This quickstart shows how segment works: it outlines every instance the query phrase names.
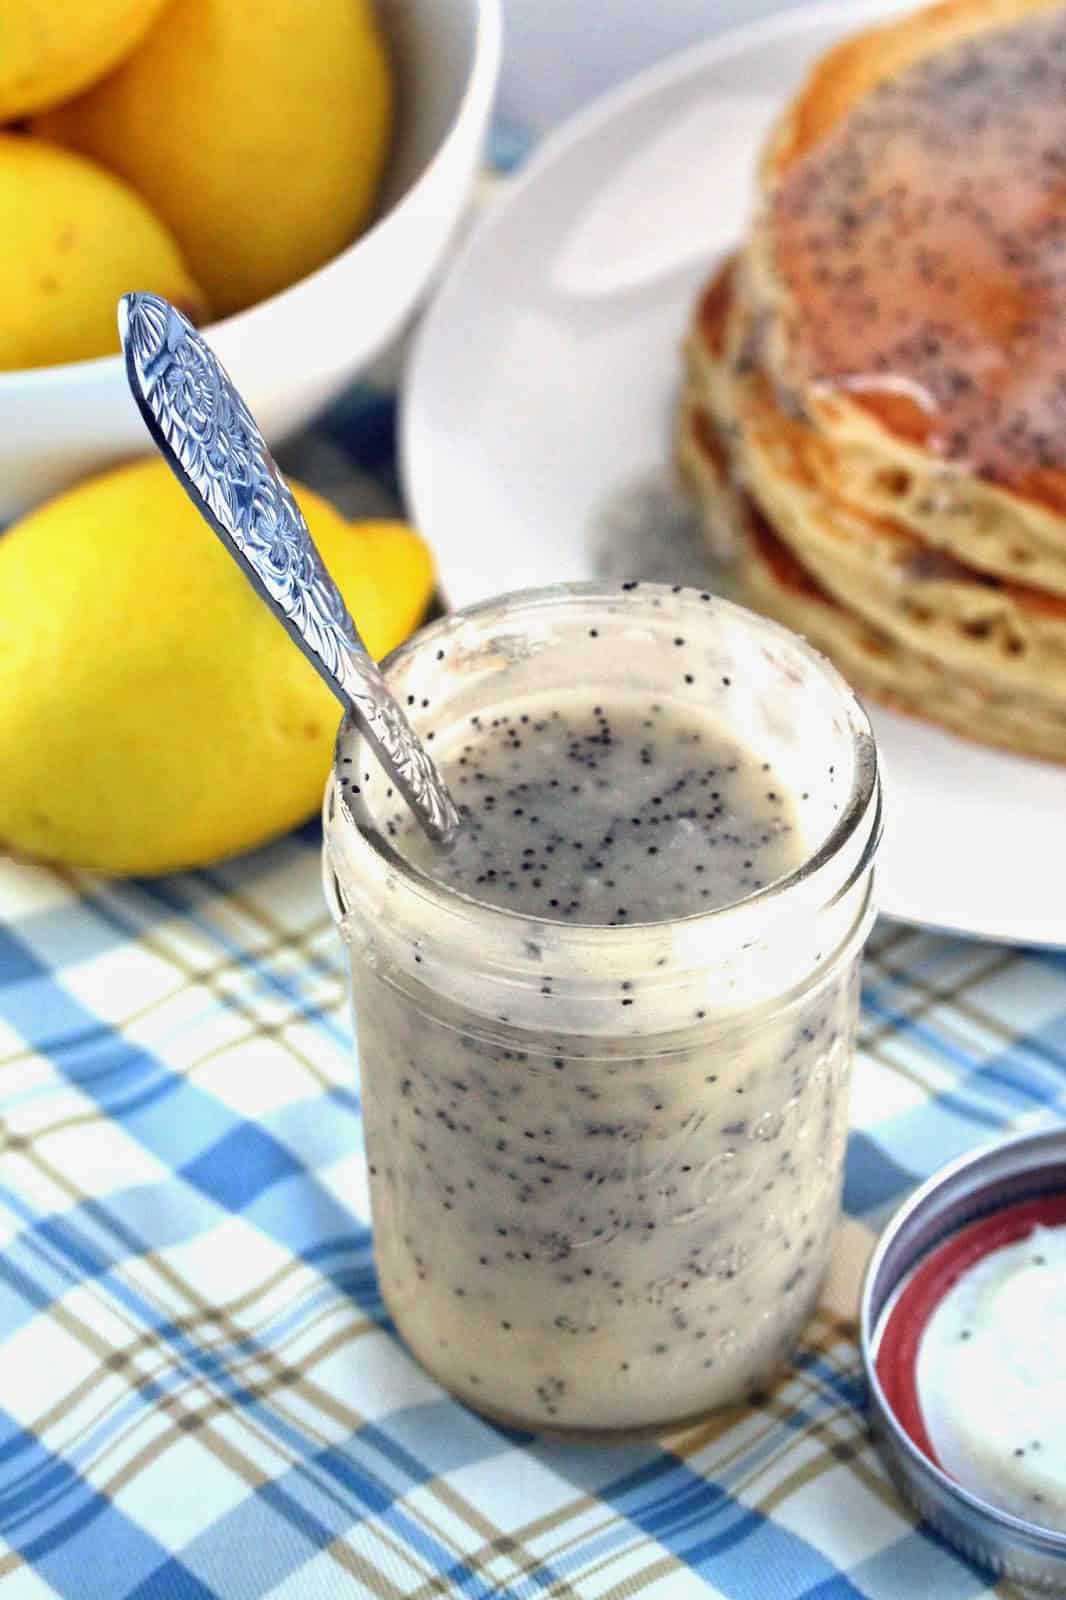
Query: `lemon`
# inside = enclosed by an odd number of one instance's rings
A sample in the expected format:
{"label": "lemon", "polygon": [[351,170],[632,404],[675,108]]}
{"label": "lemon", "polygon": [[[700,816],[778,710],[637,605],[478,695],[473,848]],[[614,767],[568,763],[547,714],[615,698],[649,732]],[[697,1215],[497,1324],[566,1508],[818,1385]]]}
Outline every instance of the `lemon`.
{"label": "lemon", "polygon": [[[34,511],[0,538],[0,841],[29,856],[117,873],[151,873],[203,864],[256,845],[309,817],[319,807],[340,712],[333,696],[254,591],[161,461],[151,460],[106,472]],[[407,636],[423,615],[433,582],[429,552],[409,527],[397,523],[350,524],[311,490],[295,487],[296,498],[372,652],[380,656]]]}
{"label": "lemon", "polygon": [[113,67],[137,44],[162,8],[164,0],[4,0],[0,38],[0,121],[6,121],[50,107],[82,90]]}
{"label": "lemon", "polygon": [[372,205],[386,153],[391,115],[391,83],[387,60],[370,0],[173,0],[141,47],[100,85],[39,121],[39,129],[96,157],[131,182],[169,223],[217,314],[228,314],[274,293],[316,268],[352,240]]}
{"label": "lemon", "polygon": [[125,183],[82,156],[26,135],[0,134],[0,292],[0,370],[44,366],[101,355],[119,348],[115,312],[117,298],[131,287],[165,294],[197,319],[203,312],[203,297],[187,271],[173,236]]}

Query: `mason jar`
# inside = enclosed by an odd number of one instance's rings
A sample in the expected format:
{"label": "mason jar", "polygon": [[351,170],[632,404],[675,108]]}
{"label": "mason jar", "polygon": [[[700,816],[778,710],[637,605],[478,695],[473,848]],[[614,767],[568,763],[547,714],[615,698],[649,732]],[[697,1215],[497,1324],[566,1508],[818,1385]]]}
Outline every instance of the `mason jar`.
{"label": "mason jar", "polygon": [[617,590],[574,585],[512,596],[454,614],[422,631],[385,663],[388,680],[422,736],[444,744],[448,730],[515,701],[546,707],[579,684],[603,699],[637,691],[672,702],[680,691],[673,643],[683,631],[707,714],[767,763],[797,803],[804,857],[792,873],[725,908],[674,917],[666,894],[660,919],[627,925],[575,924],[500,908],[440,882],[396,847],[392,790],[355,727],[342,726],[325,804],[325,882],[350,959],[376,1261],[384,1299],[400,1333],[424,1367],[460,1400],[504,1424],[574,1436],[652,1428],[697,1417],[760,1389],[786,1359],[817,1300],[837,1224],[862,947],[873,919],[872,864],[880,833],[880,783],[868,718],[836,670],[797,636],[742,609],[694,591],[633,584]]}

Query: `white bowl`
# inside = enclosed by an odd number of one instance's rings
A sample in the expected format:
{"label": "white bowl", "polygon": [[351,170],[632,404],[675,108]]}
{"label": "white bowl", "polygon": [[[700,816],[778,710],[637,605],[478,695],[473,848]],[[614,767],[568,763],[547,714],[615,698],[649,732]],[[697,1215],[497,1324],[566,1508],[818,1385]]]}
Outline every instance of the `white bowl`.
{"label": "white bowl", "polygon": [[[272,444],[281,442],[366,367],[399,330],[427,286],[466,207],[482,149],[499,70],[501,32],[499,0],[377,0],[398,79],[398,113],[393,150],[376,223],[340,255],[287,290],[209,328],[209,338]],[[128,390],[121,358],[117,355],[55,367],[0,373],[0,521],[10,518],[98,468],[149,451],[149,440]]]}

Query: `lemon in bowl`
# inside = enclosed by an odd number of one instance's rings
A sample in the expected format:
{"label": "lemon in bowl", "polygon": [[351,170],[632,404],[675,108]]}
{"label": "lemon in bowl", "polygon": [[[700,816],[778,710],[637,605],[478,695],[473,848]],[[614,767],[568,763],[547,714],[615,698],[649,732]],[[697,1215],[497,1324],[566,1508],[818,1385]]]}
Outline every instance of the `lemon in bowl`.
{"label": "lemon in bowl", "polygon": [[[492,104],[500,57],[499,0],[375,0],[373,13],[388,63],[389,89],[383,175],[357,236],[287,287],[228,315],[229,299],[214,307],[209,339],[273,445],[295,431],[369,364],[400,330],[433,278],[469,199]],[[147,440],[129,396],[119,355],[0,373],[0,520],[10,518],[104,465],[147,451]],[[289,205],[315,190],[310,160],[290,160],[282,171],[261,141],[241,144],[231,170],[245,170],[259,200],[240,220],[244,244],[276,263],[269,195],[282,189]],[[132,58],[65,111],[40,117],[33,125],[91,154],[90,108],[129,72]],[[284,125],[293,96],[276,86],[268,95],[258,44],[250,45],[233,68],[242,102],[259,95],[275,125]],[[212,270],[202,271],[211,249],[192,248],[179,234],[177,214],[158,195],[152,209],[182,247],[190,274],[211,301]],[[351,219],[366,198],[367,162],[348,137],[345,171]],[[203,111],[195,97],[168,109],[172,130],[180,113],[180,140],[195,141]],[[129,112],[127,144],[136,144],[155,109],[149,98]],[[232,220],[212,206],[219,253],[233,249]],[[296,120],[302,125],[326,90],[307,80]],[[211,41],[199,33],[188,46],[198,57],[210,55]],[[328,48],[322,46],[324,84],[335,84]],[[125,290],[158,288],[144,279],[123,284]],[[155,26],[138,52],[157,48]],[[258,8],[262,28],[277,0]],[[243,122],[226,125],[236,144]],[[158,31],[171,22],[169,6],[158,20]],[[62,123],[77,116],[83,124],[78,132]],[[319,9],[300,5],[300,16]]]}
{"label": "lemon in bowl", "polygon": [[89,155],[137,189],[172,231],[217,315],[232,314],[279,292],[329,260],[359,235],[376,197],[390,143],[393,92],[390,62],[372,0],[170,0],[161,18],[120,66],[79,96],[34,120],[34,131]]}
{"label": "lemon in bowl", "polygon": [[132,188],[93,161],[37,138],[0,132],[0,214],[18,217],[17,246],[0,252],[0,371],[49,366],[78,358],[91,358],[111,350],[115,342],[114,302],[131,279],[148,281],[196,321],[206,316],[206,298],[193,278],[175,237]]}
{"label": "lemon in bowl", "polygon": [[5,0],[0,38],[0,122],[9,122],[59,103],[98,80],[138,45],[161,11],[166,0],[78,0]]}

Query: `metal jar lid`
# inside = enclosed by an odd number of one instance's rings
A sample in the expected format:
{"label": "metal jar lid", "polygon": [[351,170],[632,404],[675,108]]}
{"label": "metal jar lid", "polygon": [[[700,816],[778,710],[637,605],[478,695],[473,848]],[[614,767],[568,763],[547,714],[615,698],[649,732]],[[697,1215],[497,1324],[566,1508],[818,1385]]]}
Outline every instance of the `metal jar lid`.
{"label": "metal jar lid", "polygon": [[1044,1591],[1066,1593],[1066,1533],[1049,1530],[992,1506],[961,1487],[917,1447],[895,1414],[877,1372],[878,1349],[888,1315],[919,1263],[961,1228],[1016,1204],[1066,1192],[1066,1130],[1065,1126],[1010,1139],[968,1155],[938,1172],[915,1193],[891,1219],[873,1255],[864,1282],[861,1309],[861,1343],[874,1438],[892,1476],[903,1495],[923,1519],[966,1556],[1003,1576]]}

